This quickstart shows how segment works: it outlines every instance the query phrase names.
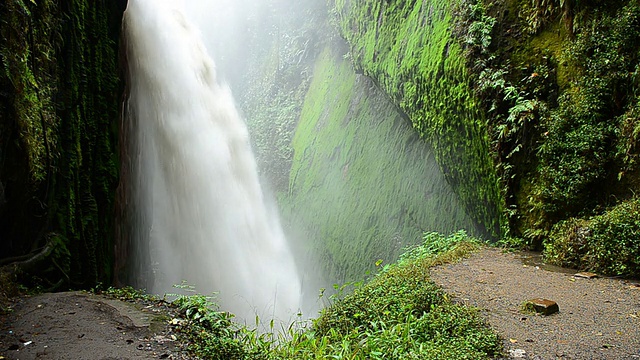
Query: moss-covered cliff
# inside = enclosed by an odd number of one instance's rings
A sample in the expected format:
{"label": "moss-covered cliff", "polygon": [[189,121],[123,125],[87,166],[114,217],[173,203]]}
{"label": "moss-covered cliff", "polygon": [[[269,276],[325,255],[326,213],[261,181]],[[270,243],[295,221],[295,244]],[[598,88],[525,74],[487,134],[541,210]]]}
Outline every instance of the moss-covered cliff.
{"label": "moss-covered cliff", "polygon": [[[430,1],[407,1],[338,0],[329,2],[342,36],[350,43],[355,66],[374,79],[408,115],[422,136],[432,139],[439,164],[473,216],[493,234],[497,234],[497,223],[502,225],[502,236],[539,248],[545,242],[549,260],[570,265],[598,269],[617,274],[637,274],[640,255],[633,231],[620,230],[635,228],[640,216],[635,210],[635,194],[638,190],[637,103],[640,27],[637,2],[520,1],[464,0],[454,2]],[[569,219],[574,224],[582,224],[578,231],[564,222]],[[601,265],[608,262],[618,264],[616,268]],[[606,243],[603,233],[615,238]],[[632,212],[622,217],[623,208]]]}
{"label": "moss-covered cliff", "polygon": [[[394,260],[405,246],[420,243],[424,231],[450,232],[465,229],[474,234],[481,232],[445,179],[428,144],[413,131],[407,118],[369,78],[354,71],[347,46],[328,23],[327,9],[321,1],[305,1],[264,15],[265,19],[254,19],[249,24],[250,41],[237,50],[237,43],[218,44],[223,48],[242,54],[251,48],[244,77],[231,84],[246,116],[263,175],[277,194],[284,224],[306,270],[305,281],[312,281],[321,273],[328,280],[335,282],[358,280],[380,260],[386,263]],[[277,7],[279,2],[267,1],[265,7]],[[221,72],[229,68],[221,58]],[[270,32],[259,31],[266,25]]]}
{"label": "moss-covered cliff", "polygon": [[349,1],[339,1],[331,2],[341,33],[350,44],[353,61],[357,69],[375,80],[379,85],[409,117],[418,133],[432,144],[440,167],[472,217],[483,227],[486,235],[493,238],[499,238],[503,205],[498,181],[489,149],[486,117],[474,92],[461,45],[453,36],[453,4],[448,1],[375,1],[371,0]]}
{"label": "moss-covered cliff", "polygon": [[118,76],[118,45],[120,21],[125,2],[76,0],[54,1],[7,0],[0,3],[0,58],[2,66],[0,76],[0,259],[4,263],[25,261],[35,254],[43,255],[22,269],[30,271],[30,283],[48,288],[83,287],[111,281],[113,261],[113,202],[118,173],[118,159],[116,155],[118,114],[122,88]]}
{"label": "moss-covered cliff", "polygon": [[377,260],[382,260],[386,263],[395,259],[405,247],[419,243],[424,231],[453,232],[460,228],[476,233],[475,226],[441,172],[428,144],[421,140],[404,117],[370,79],[356,73],[340,51],[329,46],[320,55],[316,61],[313,76],[293,139],[294,156],[290,173],[290,185],[288,193],[282,196],[282,207],[287,220],[307,242],[307,247],[324,266],[329,279],[344,281],[358,279],[368,270],[372,270]]}

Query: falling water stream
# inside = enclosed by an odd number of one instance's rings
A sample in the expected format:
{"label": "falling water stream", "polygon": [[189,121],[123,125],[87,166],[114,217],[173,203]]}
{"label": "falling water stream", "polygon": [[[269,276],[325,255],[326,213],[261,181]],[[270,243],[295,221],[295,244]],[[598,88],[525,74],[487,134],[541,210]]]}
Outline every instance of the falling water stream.
{"label": "falling water stream", "polygon": [[277,213],[268,209],[260,184],[246,126],[236,110],[230,90],[218,82],[215,66],[200,38],[182,11],[181,2],[173,0],[130,0],[124,19],[124,27],[129,75],[128,100],[125,110],[131,144],[131,202],[135,215],[133,240],[139,262],[147,267],[133,276],[142,277],[152,274],[147,281],[148,290],[157,293],[175,292],[171,286],[185,281],[204,294],[219,292],[217,299],[223,309],[236,313],[240,318],[251,319],[255,315],[287,321],[300,309],[301,283],[294,259],[284,236]]}

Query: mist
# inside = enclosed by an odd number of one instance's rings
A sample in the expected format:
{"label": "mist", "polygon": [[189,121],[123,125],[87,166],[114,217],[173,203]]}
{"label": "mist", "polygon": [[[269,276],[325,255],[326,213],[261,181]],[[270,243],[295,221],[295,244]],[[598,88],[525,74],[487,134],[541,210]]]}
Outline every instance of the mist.
{"label": "mist", "polygon": [[301,311],[301,282],[294,259],[282,230],[276,209],[268,204],[258,178],[257,166],[253,156],[245,123],[238,113],[229,87],[219,80],[216,68],[201,39],[202,34],[183,13],[181,3],[137,0],[130,2],[125,14],[124,24],[129,72],[129,96],[126,113],[131,134],[133,161],[132,189],[136,231],[134,241],[137,245],[137,263],[148,265],[133,277],[141,280],[145,287],[155,293],[171,293],[173,285],[185,282],[204,294],[218,293],[216,300],[226,311],[231,311],[244,320],[253,319],[256,314],[263,319],[276,319],[287,322]]}

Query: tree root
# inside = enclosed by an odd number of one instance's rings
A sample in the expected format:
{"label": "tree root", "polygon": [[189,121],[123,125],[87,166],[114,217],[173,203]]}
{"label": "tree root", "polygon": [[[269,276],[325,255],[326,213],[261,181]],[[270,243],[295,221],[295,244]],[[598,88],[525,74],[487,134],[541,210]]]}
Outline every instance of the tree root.
{"label": "tree root", "polygon": [[[51,286],[45,290],[49,292],[55,291],[61,288],[64,284],[69,282],[69,275],[60,267],[52,256],[57,248],[61,244],[56,239],[55,234],[50,234],[47,238],[45,246],[35,252],[25,255],[0,260],[0,272],[4,274],[3,278],[11,279],[15,279],[19,276],[25,274],[41,274],[45,269],[53,267],[63,275],[54,282],[46,281]],[[5,284],[0,284],[1,287]]]}

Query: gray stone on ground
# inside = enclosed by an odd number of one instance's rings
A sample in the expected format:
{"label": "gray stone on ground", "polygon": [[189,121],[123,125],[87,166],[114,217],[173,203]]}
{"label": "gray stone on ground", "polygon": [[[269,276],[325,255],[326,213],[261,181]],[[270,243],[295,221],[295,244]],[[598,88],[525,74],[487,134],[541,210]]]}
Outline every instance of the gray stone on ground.
{"label": "gray stone on ground", "polygon": [[510,359],[528,359],[526,351],[522,349],[511,349],[508,351]]}

